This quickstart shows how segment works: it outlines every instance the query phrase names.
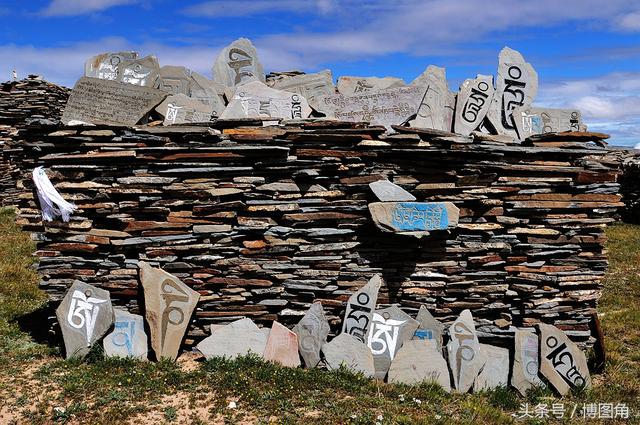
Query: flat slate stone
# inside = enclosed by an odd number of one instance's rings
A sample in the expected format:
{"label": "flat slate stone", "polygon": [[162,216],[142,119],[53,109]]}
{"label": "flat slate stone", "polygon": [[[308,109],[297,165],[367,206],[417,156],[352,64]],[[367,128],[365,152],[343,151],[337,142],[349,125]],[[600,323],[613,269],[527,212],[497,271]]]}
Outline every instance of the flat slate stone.
{"label": "flat slate stone", "polygon": [[56,316],[62,331],[67,359],[74,357],[82,358],[87,355],[93,345],[106,334],[113,323],[114,315],[109,292],[77,280],[69,289],[56,311]]}
{"label": "flat slate stone", "polygon": [[211,121],[213,111],[213,107],[191,98],[183,94],[178,94],[174,95],[170,95],[159,105],[154,109],[165,117],[163,124],[166,125],[194,123],[202,123]]}
{"label": "flat slate stone", "polygon": [[516,329],[514,337],[514,360],[511,381],[511,385],[519,391],[525,397],[527,390],[536,386],[542,386],[544,385],[538,376],[539,370],[539,340],[537,335],[533,329]]}
{"label": "flat slate stone", "polygon": [[118,80],[118,66],[123,62],[137,59],[139,53],[131,51],[129,52],[125,52],[103,53],[89,58],[85,63],[84,76],[93,78],[109,80],[115,81]]}
{"label": "flat slate stone", "polygon": [[402,79],[394,77],[366,77],[346,76],[342,76],[338,78],[337,89],[339,93],[347,96],[356,95],[369,92],[374,92],[386,89],[402,87],[407,84]]}
{"label": "flat slate stone", "polygon": [[165,65],[159,69],[159,77],[157,81],[157,88],[169,94],[183,94],[188,97],[190,93],[191,70],[183,66],[179,66]]}
{"label": "flat slate stone", "polygon": [[299,351],[307,368],[317,367],[321,360],[320,353],[322,347],[327,341],[327,337],[330,331],[330,327],[321,303],[315,301],[304,316],[292,330],[298,335],[298,341]]}
{"label": "flat slate stone", "polygon": [[200,297],[199,293],[190,288],[174,276],[160,269],[154,268],[145,262],[140,262],[140,279],[142,283],[145,300],[145,314],[151,335],[151,344],[157,359],[165,358],[175,360],[193,312]]}
{"label": "flat slate stone", "polygon": [[376,305],[377,301],[378,292],[383,282],[381,275],[377,274],[370,279],[368,283],[350,297],[348,301],[343,322],[342,332],[353,336],[364,343],[367,337]]}
{"label": "flat slate stone", "polygon": [[450,341],[447,346],[449,364],[453,377],[454,387],[457,392],[461,393],[465,393],[469,391],[483,366],[485,360],[480,351],[480,347],[472,315],[469,310],[464,310],[449,328]]}
{"label": "flat slate stone", "polygon": [[451,121],[448,114],[447,107],[452,109],[455,104],[455,100],[453,101],[454,105],[451,105],[451,97],[446,78],[445,68],[429,65],[425,71],[411,83],[412,86],[423,87],[426,91],[418,109],[416,118],[411,123],[411,127],[426,128],[447,131],[451,131]]}
{"label": "flat slate stone", "polygon": [[194,71],[192,71],[190,76],[189,95],[192,98],[212,107],[215,116],[220,116],[226,107],[224,96],[225,87],[219,83],[209,79]]}
{"label": "flat slate stone", "polygon": [[416,319],[418,326],[414,334],[413,339],[427,340],[431,340],[435,341],[438,352],[442,352],[443,342],[444,325],[441,322],[434,318],[425,306],[421,305]]}
{"label": "flat slate stone", "polygon": [[216,357],[223,357],[232,359],[252,353],[260,357],[264,354],[268,339],[270,334],[269,329],[260,329],[250,318],[244,318],[218,328],[208,337],[201,341],[196,348],[208,359]]}
{"label": "flat slate stone", "polygon": [[95,124],[131,126],[136,124],[157,105],[165,98],[166,94],[159,90],[148,87],[141,87],[108,80],[82,77],[75,85],[69,98],[61,119],[63,123],[67,124],[71,121],[80,121]]}
{"label": "flat slate stone", "polygon": [[159,77],[160,69],[156,56],[148,56],[146,57],[123,61],[118,66],[118,81],[129,84],[147,87],[153,87],[157,86],[157,81]]}
{"label": "flat slate stone", "polygon": [[334,95],[336,91],[333,81],[331,70],[324,70],[317,73],[304,74],[300,75],[281,77],[274,81],[270,86],[275,89],[296,93],[304,97],[312,108],[318,110],[319,108],[319,99],[324,96]]}
{"label": "flat slate stone", "polygon": [[451,202],[379,202],[369,204],[368,207],[372,217],[377,227],[386,232],[413,232],[437,230],[443,230],[457,226],[459,217],[459,209]]}
{"label": "flat slate stone", "polygon": [[473,387],[474,392],[493,389],[500,387],[505,387],[508,385],[509,367],[509,350],[505,348],[495,346],[486,344],[480,344],[480,350],[481,354],[485,359],[485,363],[481,371],[476,378]]}
{"label": "flat slate stone", "polygon": [[367,345],[355,337],[345,333],[341,333],[330,342],[323,345],[322,350],[328,370],[336,370],[343,366],[356,373],[362,372],[365,377],[373,377],[375,372],[373,355]]}
{"label": "flat slate stone", "polygon": [[148,350],[147,335],[144,329],[144,318],[140,315],[136,315],[120,309],[114,309],[115,317],[113,331],[104,338],[103,343],[106,357],[121,357],[126,358],[131,357],[143,360],[147,359]]}
{"label": "flat slate stone", "polygon": [[391,201],[401,202],[404,201],[413,201],[417,200],[414,196],[401,187],[387,180],[380,180],[375,182],[370,183],[369,186],[379,200],[384,202]]}
{"label": "flat slate stone", "polygon": [[266,361],[271,361],[287,367],[295,368],[301,365],[298,349],[298,339],[297,334],[290,330],[285,326],[274,320],[266,345],[263,357]]}
{"label": "flat slate stone", "polygon": [[477,75],[476,79],[468,79],[464,81],[460,88],[457,98],[454,129],[456,133],[464,135],[469,135],[481,125],[489,110],[494,94],[493,76],[489,75]]}
{"label": "flat slate stone", "polygon": [[395,305],[381,310],[376,310],[373,315],[367,341],[367,344],[373,353],[375,369],[375,377],[379,379],[384,379],[397,352],[404,343],[412,338],[418,326],[418,322],[412,318]]}
{"label": "flat slate stone", "polygon": [[540,371],[560,394],[564,395],[573,388],[591,388],[591,380],[585,355],[575,343],[573,343],[563,331],[552,325],[542,324],[537,324],[540,334],[540,358],[541,360]]}
{"label": "flat slate stone", "polygon": [[215,61],[212,70],[212,74],[215,81],[227,87],[233,87],[253,81],[265,82],[264,69],[258,58],[257,51],[249,39],[241,38],[236,40],[222,50]]}
{"label": "flat slate stone", "polygon": [[573,131],[577,132],[586,130],[586,126],[582,122],[581,114],[579,110],[571,109],[556,109],[550,108],[526,107],[522,106],[514,109],[512,113],[518,135],[521,140],[525,139],[536,134],[552,133],[556,132]]}
{"label": "flat slate stone", "polygon": [[242,85],[237,88],[233,97],[222,114],[220,118],[224,119],[237,118],[255,118],[294,119],[300,119],[307,118],[312,111],[306,99],[302,96],[296,93],[288,92],[271,88],[262,83],[257,81],[253,81]]}
{"label": "flat slate stone", "polygon": [[448,366],[446,361],[442,355],[441,350],[437,348],[435,341],[427,339],[423,340],[414,340],[406,341],[399,350],[391,364],[388,374],[388,382],[411,385],[417,385],[426,382],[439,384],[446,392],[451,392],[451,385]]}

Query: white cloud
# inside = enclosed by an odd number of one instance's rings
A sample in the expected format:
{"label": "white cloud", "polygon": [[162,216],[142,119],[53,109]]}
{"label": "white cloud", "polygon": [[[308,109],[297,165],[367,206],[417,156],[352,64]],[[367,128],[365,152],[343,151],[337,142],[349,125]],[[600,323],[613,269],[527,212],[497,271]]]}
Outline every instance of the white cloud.
{"label": "white cloud", "polygon": [[321,14],[326,14],[333,10],[334,5],[332,0],[316,0],[314,1],[304,0],[210,0],[187,7],[184,11],[187,15],[213,17],[232,17],[256,15],[261,13],[278,12],[292,12],[296,13],[309,12],[317,12]]}
{"label": "white cloud", "polygon": [[636,12],[629,13],[618,18],[617,23],[618,28],[624,31],[635,32],[640,30],[640,11],[634,11]]}
{"label": "white cloud", "polygon": [[135,3],[139,0],[52,0],[50,4],[42,12],[43,15],[48,16],[75,16],[102,11],[110,8],[116,6],[131,4]]}

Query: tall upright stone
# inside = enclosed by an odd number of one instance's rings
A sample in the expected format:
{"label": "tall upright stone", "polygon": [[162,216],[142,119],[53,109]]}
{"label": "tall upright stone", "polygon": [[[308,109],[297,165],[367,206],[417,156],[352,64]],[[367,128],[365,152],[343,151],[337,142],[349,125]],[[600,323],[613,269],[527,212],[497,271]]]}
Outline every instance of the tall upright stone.
{"label": "tall upright stone", "polygon": [[334,95],[336,90],[333,82],[333,78],[330,70],[324,70],[317,73],[304,74],[298,75],[281,77],[272,82],[270,86],[275,89],[296,93],[304,97],[313,109],[319,110],[319,101],[321,97]]}
{"label": "tall upright stone", "polygon": [[573,388],[585,388],[587,389],[591,387],[591,380],[585,355],[575,343],[573,343],[563,331],[552,325],[542,324],[537,324],[540,334],[540,371],[560,394],[564,395]]}
{"label": "tall upright stone", "polygon": [[435,342],[438,352],[442,351],[443,341],[444,326],[441,322],[434,318],[425,306],[421,305],[416,319],[418,326],[414,334],[413,339],[428,340],[432,340]]}
{"label": "tall upright stone", "polygon": [[144,318],[140,315],[136,315],[120,309],[114,309],[115,316],[114,327],[113,331],[104,338],[103,343],[106,357],[136,358],[142,360],[146,360],[148,352],[147,335],[144,329]]}
{"label": "tall upright stone", "polygon": [[237,357],[252,354],[263,357],[269,336],[269,329],[260,329],[250,318],[243,318],[235,321],[227,325],[219,326],[212,330],[212,334],[208,337],[204,339],[197,345],[197,349],[208,359],[218,357],[222,357],[230,359],[236,359]]}
{"label": "tall upright stone", "polygon": [[124,61],[118,65],[118,81],[124,83],[147,87],[156,87],[160,72],[159,64],[155,56],[147,56],[147,57]]}
{"label": "tall upright stone", "polygon": [[424,87],[426,90],[417,112],[416,118],[410,123],[412,127],[427,128],[447,131],[451,131],[450,121],[446,107],[451,104],[451,97],[446,78],[445,68],[429,65],[427,69],[410,84],[414,86]]}
{"label": "tall upright stone", "polygon": [[508,385],[509,367],[509,350],[505,348],[495,346],[486,344],[480,344],[480,351],[485,360],[484,366],[476,378],[473,387],[474,392],[493,389],[500,387],[505,387]]}
{"label": "tall upright stone", "polygon": [[104,336],[113,323],[114,315],[109,292],[77,280],[69,289],[56,311],[56,316],[62,331],[67,359],[75,357],[82,358],[87,355],[94,343]]}
{"label": "tall upright stone", "polygon": [[448,366],[442,354],[441,350],[437,348],[435,340],[426,340],[414,340],[406,341],[400,349],[391,364],[388,374],[388,382],[412,385],[417,385],[426,382],[439,384],[446,392],[451,392],[451,385]]}
{"label": "tall upright stone", "polygon": [[357,95],[369,92],[374,92],[386,89],[402,87],[407,84],[402,79],[394,77],[364,77],[342,76],[338,78],[337,88],[338,92],[346,96]]}
{"label": "tall upright stone", "polygon": [[377,301],[378,292],[383,282],[381,275],[377,274],[370,279],[368,283],[350,297],[347,303],[345,314],[343,322],[342,332],[353,336],[365,344],[367,338]]}
{"label": "tall upright stone", "polygon": [[580,110],[570,109],[563,109],[528,107],[521,106],[514,109],[512,114],[518,135],[521,140],[533,135],[554,132],[577,131],[584,131],[586,128],[582,122]]}
{"label": "tall upright stone", "polygon": [[233,87],[253,81],[258,81],[265,83],[264,69],[258,58],[257,51],[249,39],[241,38],[236,40],[222,50],[215,61],[212,70],[212,74],[215,81],[228,87]]}
{"label": "tall upright stone", "polygon": [[151,267],[147,262],[139,262],[140,278],[144,292],[145,304],[145,314],[151,335],[151,344],[157,359],[165,358],[175,360],[193,312],[200,297],[199,293],[190,288],[174,276],[160,269]]}
{"label": "tall upright stone", "polygon": [[103,53],[89,58],[85,63],[84,76],[93,78],[109,80],[118,80],[118,68],[120,63],[137,59],[139,53],[131,51],[132,52],[121,52]]}
{"label": "tall upright stone", "polygon": [[322,346],[326,343],[330,328],[328,321],[325,315],[323,307],[320,302],[314,302],[304,316],[292,330],[298,335],[298,344],[300,353],[307,368],[312,368],[317,366],[321,360],[320,353]]}
{"label": "tall upright stone", "polygon": [[267,86],[263,82],[253,81],[237,87],[233,97],[220,117],[224,119],[240,118],[287,119],[301,119],[306,118],[311,114],[311,109],[306,99],[302,96],[298,94],[274,89]]}
{"label": "tall upright stone", "polygon": [[454,386],[457,392],[461,393],[465,393],[469,391],[484,364],[485,360],[480,351],[480,347],[472,315],[469,310],[464,310],[449,328],[450,341],[447,345],[447,349],[449,361],[449,365],[453,376]]}
{"label": "tall upright stone", "polygon": [[375,372],[373,356],[367,345],[350,334],[342,333],[329,342],[323,345],[322,350],[328,370],[337,370],[342,366],[356,373],[362,372],[367,377],[373,377]]}
{"label": "tall upright stone", "polygon": [[542,386],[543,383],[538,376],[539,370],[539,342],[538,337],[533,329],[516,329],[514,337],[514,360],[511,381],[511,385],[519,391],[524,396],[529,389],[538,386]]}
{"label": "tall upright stone", "polygon": [[457,98],[454,129],[456,133],[464,135],[469,135],[481,125],[489,110],[494,94],[493,76],[489,75],[477,75],[475,79],[468,79],[464,81],[460,88]]}
{"label": "tall upright stone", "polygon": [[275,362],[287,367],[299,367],[301,363],[298,348],[298,339],[297,334],[278,322],[274,321],[271,328],[263,356],[264,360]]}

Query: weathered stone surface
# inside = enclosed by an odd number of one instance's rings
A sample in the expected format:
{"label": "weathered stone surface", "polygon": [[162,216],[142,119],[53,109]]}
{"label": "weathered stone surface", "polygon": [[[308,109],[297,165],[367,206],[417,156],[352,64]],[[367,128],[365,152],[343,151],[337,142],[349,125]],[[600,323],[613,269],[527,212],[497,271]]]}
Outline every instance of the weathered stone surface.
{"label": "weathered stone surface", "polygon": [[449,365],[453,376],[454,387],[457,392],[462,393],[468,392],[483,366],[485,360],[480,351],[480,347],[474,324],[473,318],[469,310],[464,310],[449,328],[450,340],[447,345]]}
{"label": "weathered stone surface", "polygon": [[213,330],[211,335],[203,340],[197,345],[197,349],[208,359],[216,357],[224,357],[229,359],[233,359],[251,353],[262,357],[265,351],[269,334],[269,330],[260,329],[250,318],[244,318]]}
{"label": "weathered stone surface", "polygon": [[136,52],[129,52],[103,53],[89,58],[85,63],[84,77],[89,77],[108,80],[118,80],[118,65],[123,62],[137,59],[138,55]]}
{"label": "weathered stone surface", "polygon": [[174,276],[160,269],[154,268],[145,262],[139,262],[140,274],[145,300],[145,314],[151,335],[151,344],[157,359],[165,358],[175,360],[183,338],[193,312],[200,297],[199,293],[190,288]]}
{"label": "weathered stone surface", "polygon": [[343,322],[342,332],[353,336],[364,343],[367,338],[377,301],[378,292],[383,282],[381,275],[377,274],[370,279],[368,283],[350,297],[347,303],[345,314]]}
{"label": "weathered stone surface", "polygon": [[114,309],[115,317],[113,331],[104,338],[103,344],[106,356],[111,357],[131,357],[143,360],[147,359],[148,350],[147,335],[144,329],[144,318],[140,315],[136,315],[120,309]]}
{"label": "weathered stone surface", "polygon": [[299,94],[273,89],[258,81],[254,81],[242,85],[237,88],[233,97],[222,114],[220,118],[226,119],[239,118],[264,118],[299,119],[306,118],[310,115],[311,111],[306,99]]}
{"label": "weathered stone surface", "polygon": [[296,93],[304,97],[312,108],[318,110],[319,108],[319,103],[320,97],[334,95],[336,90],[333,82],[333,78],[330,70],[324,70],[317,73],[305,74],[278,78],[270,86],[276,89]]}
{"label": "weathered stone surface", "polygon": [[464,135],[469,135],[481,125],[489,110],[494,94],[493,76],[489,75],[477,75],[476,79],[468,79],[464,81],[460,88],[457,98],[454,129],[456,133]]}
{"label": "weathered stone surface", "polygon": [[160,69],[158,62],[155,56],[146,56],[148,57],[134,59],[120,62],[118,66],[118,81],[129,84],[148,87],[153,87],[157,85],[157,81],[159,77]]}
{"label": "weathered stone surface", "polygon": [[159,77],[157,81],[157,88],[169,94],[183,94],[189,97],[190,93],[191,71],[187,68],[183,66],[179,66],[165,65],[159,69]]}
{"label": "weathered stone surface", "polygon": [[221,84],[209,79],[192,70],[190,80],[190,97],[212,107],[213,111],[216,116],[220,116],[226,107],[224,96],[225,87]]}
{"label": "weathered stone surface", "polygon": [[452,109],[455,104],[455,99],[452,106],[452,101],[446,78],[445,69],[433,65],[429,65],[426,70],[411,83],[411,86],[422,87],[426,90],[423,98],[418,109],[416,118],[410,123],[412,127],[425,128],[429,128],[438,130],[451,131],[451,120],[449,117],[449,112],[446,108]]}
{"label": "weathered stone surface", "polygon": [[361,372],[367,377],[373,377],[375,372],[373,355],[367,345],[351,335],[345,333],[341,333],[331,341],[323,345],[322,349],[327,367],[331,370],[339,369],[343,365],[348,369],[356,373]]}
{"label": "weathered stone surface", "polygon": [[375,182],[370,183],[369,186],[379,200],[385,202],[392,202],[415,201],[417,198],[408,192],[401,187],[387,180],[380,180]]}
{"label": "weathered stone surface", "polygon": [[56,316],[62,331],[65,346],[66,358],[78,357],[82,358],[87,355],[94,343],[104,336],[113,323],[114,315],[109,292],[77,280],[69,289],[56,311]]}
{"label": "weathered stone surface", "polygon": [[298,338],[297,334],[278,322],[274,321],[271,328],[263,356],[266,361],[272,361],[287,367],[298,367],[301,365],[300,358],[298,351]]}
{"label": "weathered stone surface", "polygon": [[216,82],[228,87],[233,87],[253,81],[265,82],[264,69],[258,58],[257,52],[251,41],[245,38],[241,38],[236,40],[222,50],[215,61],[212,70],[212,74]]}
{"label": "weathered stone surface", "polygon": [[427,308],[423,305],[421,305],[416,319],[418,326],[414,334],[413,339],[427,340],[431,340],[435,341],[438,352],[442,352],[443,340],[444,326],[441,322],[434,318]]}
{"label": "weathered stone surface", "polygon": [[292,330],[298,335],[298,341],[299,351],[307,368],[312,368],[317,366],[321,360],[320,353],[322,346],[326,343],[330,328],[321,303],[315,301],[304,316]]}
{"label": "weathered stone surface", "polygon": [[509,368],[509,349],[486,344],[480,344],[480,353],[485,358],[485,362],[483,368],[476,378],[473,387],[474,392],[492,389],[503,386],[506,387],[508,384]]}
{"label": "weathered stone surface", "polygon": [[587,129],[582,122],[580,110],[570,109],[561,109],[529,107],[522,106],[513,109],[512,115],[519,138],[523,140],[532,135],[538,134],[569,131],[583,131]]}
{"label": "weathered stone surface", "polygon": [[516,329],[514,339],[514,360],[511,381],[511,385],[519,391],[524,396],[529,389],[535,386],[542,386],[543,383],[538,376],[539,368],[539,341],[534,329]]}
{"label": "weathered stone surface", "polygon": [[368,204],[368,208],[377,227],[384,231],[393,232],[411,232],[437,230],[443,230],[457,226],[459,217],[459,210],[453,203],[447,202],[419,203],[421,202],[380,202]]}
{"label": "weathered stone surface", "polygon": [[504,134],[514,137],[518,137],[514,118],[512,114],[516,107],[529,107],[537,94],[538,86],[538,76],[532,65],[526,62],[520,53],[505,46],[501,51],[499,57],[498,75],[496,83],[496,90],[487,115],[487,119],[498,134]]}
{"label": "weathered stone surface", "polygon": [[402,79],[394,77],[364,77],[342,76],[338,78],[337,88],[339,93],[346,96],[357,95],[369,92],[376,92],[380,90],[402,87],[407,84]]}
{"label": "weathered stone surface", "polygon": [[565,395],[572,388],[591,388],[591,380],[585,355],[574,342],[573,343],[563,331],[552,325],[542,324],[537,324],[540,334],[540,372],[553,386],[561,395]]}
{"label": "weathered stone surface", "polygon": [[137,123],[165,98],[166,94],[159,90],[147,87],[136,87],[132,85],[127,85],[114,81],[83,77],[76,83],[63,113],[62,122],[66,124],[72,121],[80,121],[95,124],[124,125],[131,126]]}
{"label": "weathered stone surface", "polygon": [[404,342],[391,364],[388,374],[388,382],[415,385],[425,382],[431,382],[439,384],[447,392],[451,392],[451,385],[448,366],[442,355],[441,350],[437,348],[435,340],[424,339],[426,340],[412,340]]}
{"label": "weathered stone surface", "polygon": [[419,323],[395,305],[388,308],[380,310],[376,310],[373,315],[367,341],[367,344],[374,355],[375,377],[379,379],[384,379],[397,352],[404,343],[412,338]]}
{"label": "weathered stone surface", "polygon": [[212,106],[191,98],[183,94],[177,94],[175,95],[169,95],[161,104],[156,107],[156,111],[165,117],[163,124],[165,125],[210,122],[213,111]]}

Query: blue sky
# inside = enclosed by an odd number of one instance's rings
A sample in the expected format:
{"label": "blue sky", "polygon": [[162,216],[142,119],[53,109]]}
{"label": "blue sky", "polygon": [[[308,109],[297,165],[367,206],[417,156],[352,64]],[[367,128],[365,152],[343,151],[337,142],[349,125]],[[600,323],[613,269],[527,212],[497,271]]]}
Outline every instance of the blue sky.
{"label": "blue sky", "polygon": [[239,37],[248,37],[254,42],[267,72],[297,69],[310,72],[328,68],[335,75],[398,76],[409,82],[431,64],[446,67],[449,84],[455,90],[463,80],[478,73],[496,74],[498,51],[505,45],[520,51],[539,73],[540,85],[535,104],[542,106],[579,108],[591,130],[610,133],[614,144],[631,146],[640,145],[640,0],[539,0],[535,1],[485,0],[342,0],[42,0],[0,0],[0,80],[9,79],[14,67],[20,76],[35,72],[54,82],[70,86],[80,77],[87,57],[104,51],[135,50],[143,55],[155,54],[162,65],[183,65],[207,75],[220,48]]}

